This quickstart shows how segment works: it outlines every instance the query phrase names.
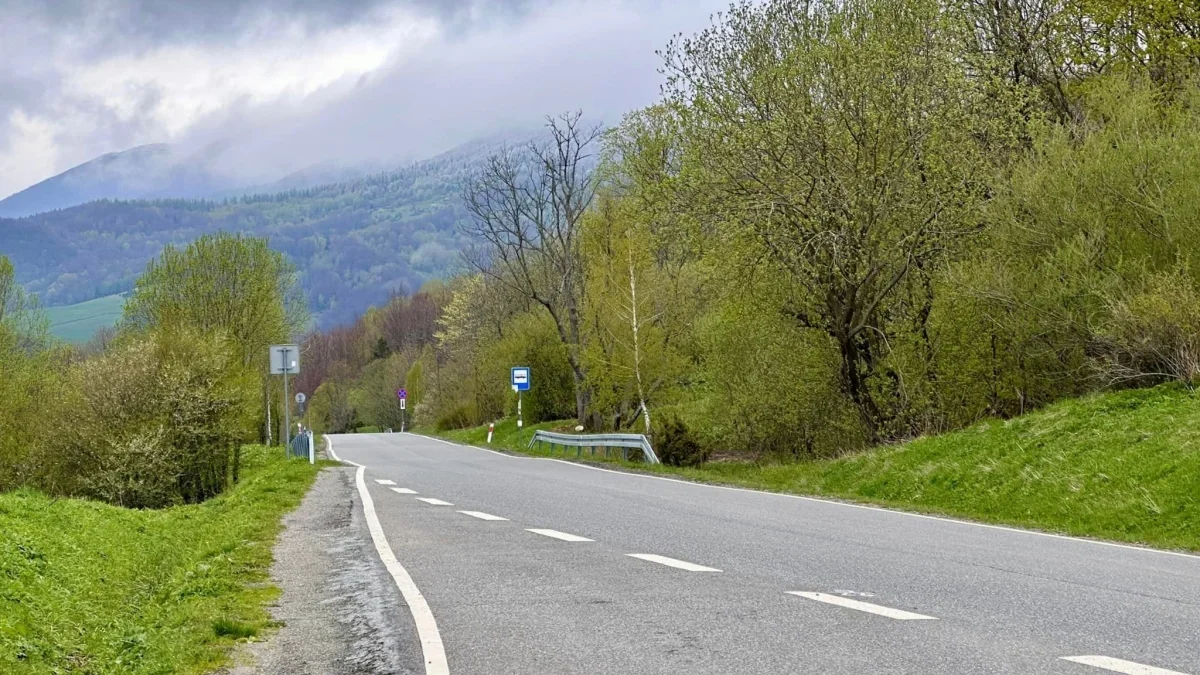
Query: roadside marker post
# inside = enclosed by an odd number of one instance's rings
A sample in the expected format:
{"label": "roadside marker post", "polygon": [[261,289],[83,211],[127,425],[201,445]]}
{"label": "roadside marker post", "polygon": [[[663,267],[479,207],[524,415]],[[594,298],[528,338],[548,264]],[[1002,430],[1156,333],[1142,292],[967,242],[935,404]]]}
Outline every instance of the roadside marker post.
{"label": "roadside marker post", "polygon": [[406,405],[407,393],[406,389],[402,387],[397,392],[400,404],[401,415],[402,417],[401,433],[404,433],[406,428]]}
{"label": "roadside marker post", "polygon": [[494,430],[495,422],[491,422],[489,425],[489,429],[487,439],[487,443],[491,445],[492,441]]}

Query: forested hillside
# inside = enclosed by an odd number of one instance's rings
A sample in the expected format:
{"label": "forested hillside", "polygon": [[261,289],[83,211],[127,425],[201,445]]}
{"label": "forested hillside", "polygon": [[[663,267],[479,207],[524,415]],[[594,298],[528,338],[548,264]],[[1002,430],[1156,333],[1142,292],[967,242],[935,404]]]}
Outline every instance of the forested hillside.
{"label": "forested hillside", "polygon": [[269,238],[271,247],[288,255],[296,266],[318,325],[328,326],[351,319],[371,304],[384,301],[393,291],[413,291],[428,279],[445,275],[452,267],[465,240],[456,227],[466,214],[460,199],[464,178],[504,141],[477,142],[406,168],[340,184],[220,200],[99,201],[16,220],[0,220],[0,252],[16,262],[18,280],[47,305],[71,304],[129,290],[138,273],[169,243],[182,244],[219,229]]}

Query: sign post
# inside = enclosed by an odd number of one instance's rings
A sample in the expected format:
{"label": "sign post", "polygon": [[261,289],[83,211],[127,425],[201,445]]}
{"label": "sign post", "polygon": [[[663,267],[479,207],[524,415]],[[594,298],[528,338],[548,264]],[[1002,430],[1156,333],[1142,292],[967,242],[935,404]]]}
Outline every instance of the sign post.
{"label": "sign post", "polygon": [[517,425],[518,429],[523,428],[522,403],[522,393],[530,389],[531,381],[531,369],[528,367],[512,367],[511,372],[511,386],[518,394],[517,419]]}
{"label": "sign post", "polygon": [[274,345],[269,348],[270,364],[270,375],[283,375],[283,397],[284,419],[284,448],[286,453],[290,446],[290,406],[288,394],[288,374],[299,374],[300,370],[299,356],[300,352],[298,345]]}
{"label": "sign post", "polygon": [[298,392],[295,396],[295,400],[297,404],[298,408],[298,412],[303,416],[305,412],[305,406],[307,399],[306,395],[302,392]]}
{"label": "sign post", "polygon": [[400,401],[400,407],[402,418],[401,433],[404,433],[406,429],[406,405],[407,393],[405,388],[400,388],[397,393]]}

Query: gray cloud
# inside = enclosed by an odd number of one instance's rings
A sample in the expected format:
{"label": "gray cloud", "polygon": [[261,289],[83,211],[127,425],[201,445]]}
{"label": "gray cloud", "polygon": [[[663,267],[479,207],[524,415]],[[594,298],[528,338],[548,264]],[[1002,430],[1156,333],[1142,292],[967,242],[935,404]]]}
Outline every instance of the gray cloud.
{"label": "gray cloud", "polygon": [[7,0],[0,8],[0,21],[19,30],[35,25],[52,28],[56,32],[83,39],[99,54],[119,50],[137,49],[167,41],[221,41],[263,19],[285,17],[316,29],[325,29],[368,19],[381,9],[400,6],[437,19],[448,25],[459,27],[504,16],[519,16],[541,3],[537,0],[59,0]]}
{"label": "gray cloud", "polygon": [[[579,107],[592,116],[614,122],[622,112],[653,101],[659,82],[655,52],[676,32],[691,32],[703,26],[728,0],[502,0],[340,0],[213,0],[190,2],[163,0],[36,1],[10,0],[0,4],[0,197],[95,155],[144,143],[167,141],[191,153],[220,147],[219,162],[227,171],[244,173],[247,181],[269,179],[317,162],[392,162],[431,154],[478,136],[536,125],[543,115]],[[252,63],[259,44],[324,44],[334,58],[359,47],[353,36],[372,36],[398,10],[438,26],[434,37],[397,36],[394,52],[376,68],[330,80],[299,95],[287,88],[266,99],[255,91],[229,93],[214,109],[208,97],[180,99],[179,82],[194,76],[193,69],[241,53]],[[113,62],[128,68],[160,66],[146,55],[177,47],[195,47],[180,65],[148,80],[121,84],[119,94],[80,85],[72,75]],[[174,110],[194,110],[199,103],[207,106],[180,130]],[[38,142],[52,144],[53,163],[37,154]],[[228,78],[229,65],[216,74]],[[283,39],[275,29],[287,25]]]}

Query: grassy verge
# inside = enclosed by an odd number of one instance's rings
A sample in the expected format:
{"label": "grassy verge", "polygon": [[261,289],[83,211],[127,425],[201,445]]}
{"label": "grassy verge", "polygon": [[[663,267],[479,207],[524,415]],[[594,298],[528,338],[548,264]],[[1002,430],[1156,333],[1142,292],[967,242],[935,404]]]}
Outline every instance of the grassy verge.
{"label": "grassy verge", "polygon": [[[706,482],[799,494],[832,497],[984,521],[1174,549],[1200,551],[1200,396],[1172,384],[1152,389],[1118,392],[1065,401],[1014,420],[984,422],[965,430],[828,461],[785,463],[718,462],[695,468],[636,465],[623,467]],[[498,426],[494,445],[523,452],[532,432],[522,432],[519,443],[511,421]],[[442,434],[460,442],[482,444],[486,427]]]}
{"label": "grassy verge", "polygon": [[0,673],[203,673],[223,664],[235,640],[256,636],[270,622],[265,607],[279,592],[266,582],[274,542],[284,514],[298,505],[318,470],[302,461],[285,462],[279,449],[249,448],[243,455],[242,481],[232,491],[203,504],[152,511],[134,511],[83,500],[55,500],[29,490],[0,495]]}

